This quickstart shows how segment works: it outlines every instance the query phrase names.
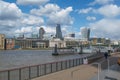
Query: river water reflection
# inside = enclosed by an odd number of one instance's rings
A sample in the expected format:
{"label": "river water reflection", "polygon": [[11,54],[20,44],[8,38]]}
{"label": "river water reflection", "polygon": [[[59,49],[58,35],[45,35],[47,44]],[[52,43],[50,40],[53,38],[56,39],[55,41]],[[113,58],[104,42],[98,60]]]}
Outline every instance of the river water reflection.
{"label": "river water reflection", "polygon": [[71,59],[76,58],[85,57],[83,56],[91,55],[89,54],[80,55],[78,54],[71,54],[67,55],[69,54],[66,55],[52,56],[52,50],[8,50],[4,51],[0,51],[0,70],[11,69],[13,68],[27,66],[32,65],[41,64],[45,63],[58,61]]}

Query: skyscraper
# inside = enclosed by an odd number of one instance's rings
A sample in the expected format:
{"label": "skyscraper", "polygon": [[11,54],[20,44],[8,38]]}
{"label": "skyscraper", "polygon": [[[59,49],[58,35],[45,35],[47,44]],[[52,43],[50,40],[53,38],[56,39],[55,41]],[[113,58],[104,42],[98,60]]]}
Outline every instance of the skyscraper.
{"label": "skyscraper", "polygon": [[62,34],[60,24],[57,24],[56,29],[56,38],[62,39]]}
{"label": "skyscraper", "polygon": [[41,27],[39,30],[39,37],[42,41],[44,37],[42,36],[45,34],[45,30]]}
{"label": "skyscraper", "polygon": [[82,40],[89,40],[90,34],[90,28],[82,27],[84,28],[79,29],[81,30],[81,34]]}

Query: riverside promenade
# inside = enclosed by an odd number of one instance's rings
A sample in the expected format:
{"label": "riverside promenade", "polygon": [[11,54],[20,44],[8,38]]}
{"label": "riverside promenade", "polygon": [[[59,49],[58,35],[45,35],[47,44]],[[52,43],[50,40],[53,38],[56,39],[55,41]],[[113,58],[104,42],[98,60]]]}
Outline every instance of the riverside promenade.
{"label": "riverside promenade", "polygon": [[[108,68],[108,63],[106,59],[104,58],[102,58],[90,64],[85,65],[85,64],[75,67],[68,69],[53,73],[47,75],[32,79],[33,80],[116,80],[120,80],[120,79],[119,79],[116,77],[117,78],[107,79],[103,79],[106,78],[110,78],[111,75],[108,76],[110,77],[107,77],[104,75],[108,73],[106,72]],[[118,65],[117,64],[117,60],[119,56],[120,58],[120,54],[116,54],[118,55],[113,55],[110,57],[109,58],[109,65],[110,69],[111,69],[113,70],[117,68],[113,65]],[[98,69],[98,64],[101,64],[101,67],[99,68]],[[110,73],[108,74],[113,74],[113,71],[110,70]],[[115,75],[119,75],[118,74],[120,75],[120,72],[116,72],[119,73]],[[110,67],[112,67],[114,66],[114,69],[112,68]],[[119,67],[120,69],[120,67],[117,66],[118,69]],[[99,75],[99,79],[98,78]],[[114,72],[115,74],[115,71]]]}

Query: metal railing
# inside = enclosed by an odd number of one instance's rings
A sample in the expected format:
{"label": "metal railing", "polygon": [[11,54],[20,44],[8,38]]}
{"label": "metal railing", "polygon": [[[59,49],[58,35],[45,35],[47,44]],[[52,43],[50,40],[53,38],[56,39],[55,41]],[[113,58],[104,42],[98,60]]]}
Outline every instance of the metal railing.
{"label": "metal railing", "polygon": [[73,59],[61,61],[49,63],[37,65],[30,66],[19,68],[18,68],[7,70],[0,71],[0,80],[29,80],[33,78],[39,77],[45,75],[55,72],[66,69],[76,66],[83,64],[83,58],[76,58],[78,59]]}

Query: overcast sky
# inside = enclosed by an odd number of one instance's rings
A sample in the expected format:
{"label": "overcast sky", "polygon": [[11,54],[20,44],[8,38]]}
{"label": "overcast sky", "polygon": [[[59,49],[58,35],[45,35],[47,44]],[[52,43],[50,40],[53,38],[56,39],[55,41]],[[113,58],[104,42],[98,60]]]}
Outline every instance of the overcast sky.
{"label": "overcast sky", "polygon": [[0,0],[0,33],[4,33],[8,37],[18,36],[19,34],[23,34],[23,32],[26,36],[30,36],[32,33],[37,34],[40,27],[43,27],[48,34],[55,34],[55,28],[56,24],[61,24],[62,31],[64,35],[65,35],[72,32],[76,33],[76,34],[79,39],[80,35],[80,28],[85,27],[89,27],[91,30],[91,37],[102,37],[116,39],[120,39],[120,0]]}

